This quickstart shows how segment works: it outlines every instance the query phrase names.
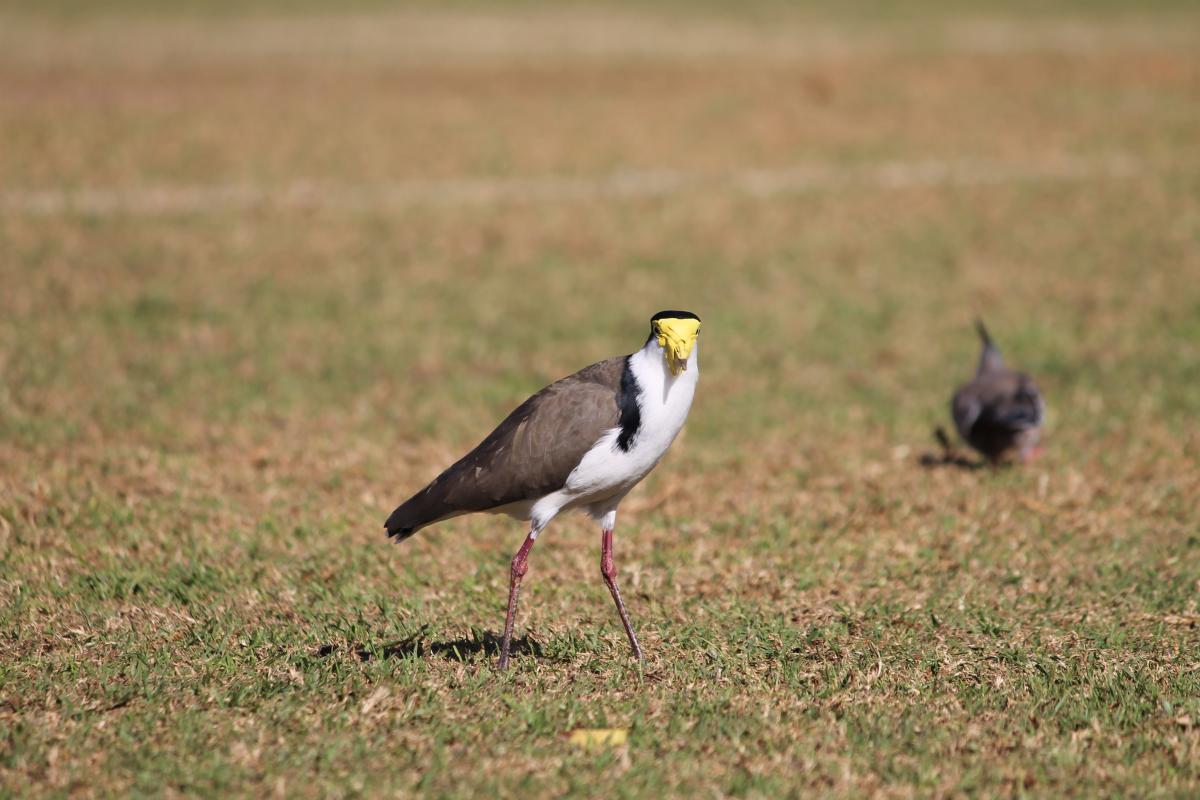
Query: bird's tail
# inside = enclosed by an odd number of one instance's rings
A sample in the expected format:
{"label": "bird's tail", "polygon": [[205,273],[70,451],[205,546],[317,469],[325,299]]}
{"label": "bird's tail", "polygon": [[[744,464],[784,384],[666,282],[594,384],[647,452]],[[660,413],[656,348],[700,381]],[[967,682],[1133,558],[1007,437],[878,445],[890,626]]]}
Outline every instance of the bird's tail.
{"label": "bird's tail", "polygon": [[984,323],[981,318],[975,318],[975,327],[983,345],[986,347],[994,347],[994,344]]}
{"label": "bird's tail", "polygon": [[975,326],[982,343],[981,353],[976,375],[979,376],[991,371],[1002,369],[1004,365],[1002,355],[994,343],[982,319],[976,317]]}

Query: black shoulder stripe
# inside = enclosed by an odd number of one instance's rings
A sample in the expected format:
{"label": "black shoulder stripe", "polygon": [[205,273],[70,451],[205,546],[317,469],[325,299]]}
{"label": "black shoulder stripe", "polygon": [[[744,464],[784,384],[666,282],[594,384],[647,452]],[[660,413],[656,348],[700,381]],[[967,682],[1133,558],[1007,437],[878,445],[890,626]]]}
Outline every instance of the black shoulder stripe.
{"label": "black shoulder stripe", "polygon": [[619,422],[621,430],[617,440],[617,446],[623,451],[628,452],[632,444],[633,439],[640,427],[640,409],[637,399],[641,390],[630,364],[628,357],[623,368],[617,400],[620,413]]}

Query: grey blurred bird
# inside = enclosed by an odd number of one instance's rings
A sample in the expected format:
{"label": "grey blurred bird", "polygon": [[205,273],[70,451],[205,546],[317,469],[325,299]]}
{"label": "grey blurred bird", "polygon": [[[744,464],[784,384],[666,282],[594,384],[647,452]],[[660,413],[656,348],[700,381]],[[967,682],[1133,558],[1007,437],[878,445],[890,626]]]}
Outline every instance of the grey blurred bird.
{"label": "grey blurred bird", "polygon": [[951,411],[957,431],[964,440],[990,462],[996,463],[1015,457],[1027,462],[1037,455],[1045,413],[1044,399],[1036,384],[1028,375],[1008,369],[982,321],[976,320],[976,328],[983,345],[975,377],[957,390],[952,399]]}

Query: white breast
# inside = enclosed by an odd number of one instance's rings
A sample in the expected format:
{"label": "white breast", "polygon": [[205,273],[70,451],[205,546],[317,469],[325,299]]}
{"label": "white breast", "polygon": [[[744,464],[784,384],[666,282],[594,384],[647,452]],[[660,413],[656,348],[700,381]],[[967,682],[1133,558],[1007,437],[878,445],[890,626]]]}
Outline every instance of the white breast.
{"label": "white breast", "polygon": [[617,444],[620,428],[609,431],[585,456],[568,478],[565,489],[571,496],[570,505],[581,505],[612,497],[619,498],[648,474],[665,454],[685,422],[693,399],[698,376],[698,345],[690,355],[687,369],[677,376],[671,375],[661,349],[653,339],[647,346],[631,357],[631,368],[639,386],[640,424],[628,450],[621,450]]}

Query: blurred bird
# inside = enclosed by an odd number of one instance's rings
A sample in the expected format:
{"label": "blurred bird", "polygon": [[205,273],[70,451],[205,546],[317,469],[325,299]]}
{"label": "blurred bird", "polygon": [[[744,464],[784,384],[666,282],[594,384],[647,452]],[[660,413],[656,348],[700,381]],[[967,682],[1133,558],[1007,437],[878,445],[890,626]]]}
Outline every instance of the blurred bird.
{"label": "blurred bird", "polygon": [[601,529],[601,573],[615,603],[635,657],[642,661],[643,655],[619,592],[611,547],[617,507],[626,494],[650,472],[667,451],[688,416],[698,378],[699,317],[688,311],[662,311],[651,317],[649,337],[640,351],[593,364],[544,388],[522,403],[480,444],[391,513],[385,525],[388,535],[402,541],[428,525],[467,513],[495,512],[530,521],[529,535],[511,560],[509,599],[498,667],[507,667],[520,586],[528,568],[527,557],[540,532],[561,510],[580,509],[599,522]]}
{"label": "blurred bird", "polygon": [[975,377],[957,390],[953,397],[951,409],[955,425],[961,437],[990,462],[997,463],[1014,456],[1027,462],[1037,455],[1045,412],[1043,397],[1033,380],[1028,375],[1008,369],[982,321],[976,320],[976,329],[983,345]]}

